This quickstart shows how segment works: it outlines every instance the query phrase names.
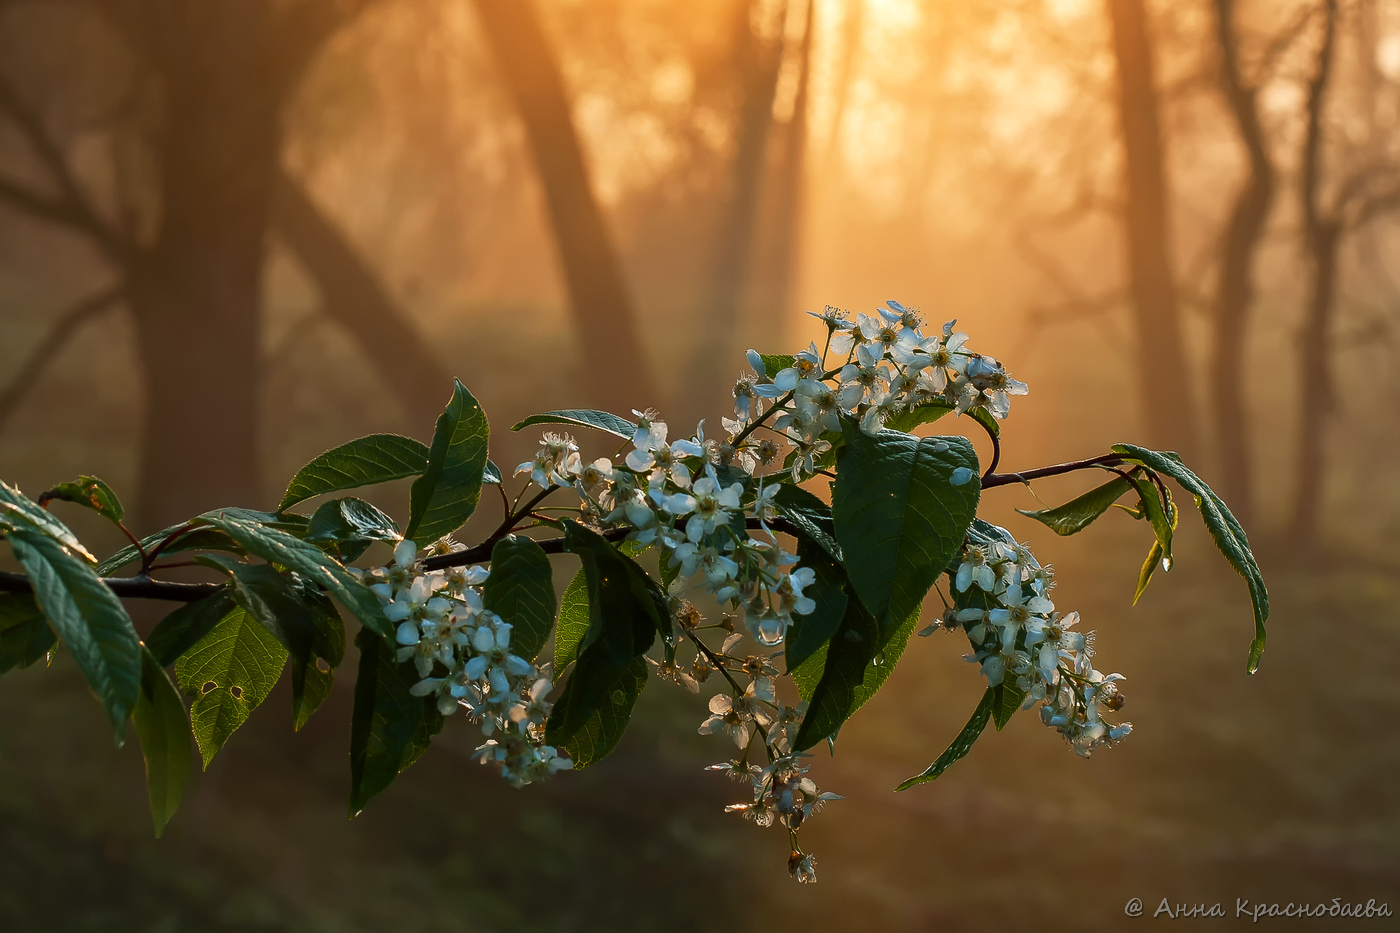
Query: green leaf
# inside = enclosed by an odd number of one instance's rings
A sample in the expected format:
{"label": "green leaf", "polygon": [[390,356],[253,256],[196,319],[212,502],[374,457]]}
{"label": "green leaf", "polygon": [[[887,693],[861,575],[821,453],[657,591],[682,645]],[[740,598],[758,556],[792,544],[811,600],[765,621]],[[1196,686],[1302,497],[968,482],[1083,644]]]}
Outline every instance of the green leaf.
{"label": "green leaf", "polygon": [[1246,581],[1254,611],[1255,635],[1250,647],[1247,670],[1250,674],[1256,671],[1266,643],[1266,626],[1269,610],[1267,590],[1244,531],[1222,500],[1173,453],[1156,452],[1132,445],[1123,444],[1113,446],[1112,450],[1128,461],[1139,464],[1174,479],[1192,495],[1205,524],[1218,548],[1230,564]]}
{"label": "green leaf", "polygon": [[194,698],[190,711],[192,729],[206,769],[231,735],[266,698],[278,681],[289,653],[266,628],[242,608],[236,608],[217,624],[176,663],[176,674],[181,689]]}
{"label": "green leaf", "polygon": [[197,601],[180,606],[165,617],[155,628],[146,640],[146,646],[162,667],[169,667],[213,629],[216,625],[238,607],[227,587]]}
{"label": "green leaf", "polygon": [[485,470],[489,432],[487,420],[476,400],[460,381],[454,380],[454,394],[445,411],[438,419],[426,471],[414,482],[411,492],[411,519],[404,535],[422,544],[431,543],[459,528],[473,513],[479,499]]}
{"label": "green leaf", "polygon": [[251,614],[296,660],[304,660],[310,657],[313,628],[309,609],[304,605],[289,579],[271,565],[242,563],[220,555],[211,555],[200,559],[202,563],[219,568],[231,575],[231,593],[236,604]]}
{"label": "green leaf", "polygon": [[345,645],[344,625],[334,605],[326,594],[302,578],[296,578],[293,584],[303,604],[309,612],[312,625],[311,653],[304,661],[293,657],[292,670],[292,709],[294,730],[299,731],[329,695],[333,686],[335,670],[343,660]]}
{"label": "green leaf", "polygon": [[42,507],[50,500],[57,499],[82,505],[98,513],[112,522],[119,524],[124,516],[124,511],[119,499],[111,488],[101,479],[93,476],[81,475],[77,481],[61,483],[41,494],[38,504]]}
{"label": "green leaf", "polygon": [[797,485],[783,484],[774,495],[773,503],[778,512],[802,532],[809,539],[820,546],[837,562],[843,557],[840,545],[836,540],[831,508],[818,497]]}
{"label": "green leaf", "polygon": [[[1164,570],[1169,570],[1172,562],[1171,551],[1172,540],[1176,524],[1176,515],[1169,498],[1169,492],[1165,503],[1159,495],[1157,485],[1148,477],[1135,474],[1130,474],[1132,482],[1139,494],[1141,513],[1145,514],[1152,527],[1162,553],[1162,562]],[[1168,515],[1167,510],[1172,510],[1172,515]]]}
{"label": "green leaf", "polygon": [[535,660],[555,623],[555,595],[551,565],[548,557],[536,542],[522,535],[509,535],[496,543],[492,551],[490,575],[483,588],[483,604],[485,609],[494,612],[512,627],[510,645],[511,652],[529,660]]}
{"label": "green leaf", "polygon": [[[804,534],[798,537],[797,547],[798,567],[811,567],[816,575],[813,584],[804,590],[804,594],[815,602],[815,610],[805,615],[795,615],[785,638],[785,659],[788,670],[793,671],[803,667],[804,663],[827,644],[835,634],[845,615],[848,596],[846,574],[837,561],[820,545]],[[810,689],[802,698],[810,699]]]}
{"label": "green leaf", "polygon": [[367,501],[352,496],[324,502],[312,516],[306,535],[306,540],[314,542],[367,540],[378,541],[397,541],[401,536],[397,525],[391,517]]}
{"label": "green leaf", "polygon": [[16,488],[0,481],[0,533],[7,533],[9,528],[30,528],[60,542],[71,551],[92,563],[96,563],[96,559],[79,541],[73,533],[64,523],[24,495]]}
{"label": "green leaf", "polygon": [[1038,510],[1017,509],[1021,514],[1041,522],[1060,536],[1069,536],[1081,531],[1098,518],[1121,496],[1136,486],[1123,476],[1117,476],[1110,481],[1087,492],[1057,507]]}
{"label": "green leaf", "polygon": [[218,513],[209,513],[196,519],[197,523],[214,527],[224,532],[250,553],[267,561],[296,571],[326,590],[337,599],[364,625],[392,639],[393,627],[385,617],[379,600],[359,578],[317,547],[278,529]]}
{"label": "green leaf", "polygon": [[902,791],[914,786],[935,780],[955,762],[966,756],[989,722],[995,702],[995,692],[993,688],[988,688],[966,725],[946,750],[921,774],[904,781],[896,787],[896,791]]}
{"label": "green leaf", "polygon": [[795,356],[791,354],[759,354],[765,368],[765,374],[768,380],[774,380],[778,373],[785,369],[793,367],[795,362]]}
{"label": "green leaf", "polygon": [[635,423],[616,415],[603,411],[584,409],[550,411],[533,415],[514,425],[511,431],[519,431],[527,427],[544,424],[562,424],[597,429],[632,441],[637,427]]}
{"label": "green leaf", "polygon": [[648,679],[648,665],[644,658],[636,657],[625,668],[608,697],[576,733],[560,747],[573,760],[573,770],[580,770],[602,760],[614,750],[627,727],[634,706]]}
{"label": "green leaf", "polygon": [[563,675],[567,667],[577,659],[579,648],[590,627],[589,599],[588,586],[585,571],[580,567],[562,595],[558,623],[555,635],[553,666],[553,676],[556,683]]}
{"label": "green leaf", "polygon": [[309,498],[327,493],[381,483],[422,474],[428,465],[428,448],[417,440],[393,434],[376,434],[359,438],[321,454],[302,468],[292,479],[278,508],[279,512]]}
{"label": "green leaf", "polygon": [[498,466],[488,458],[483,475],[483,483],[498,485],[502,482],[502,476]]}
{"label": "green leaf", "polygon": [[[956,410],[955,405],[942,401],[934,400],[917,405],[913,408],[899,412],[887,420],[885,425],[886,429],[910,433],[914,428],[940,420],[945,415]],[[978,407],[970,410],[964,414],[976,421],[993,436],[1000,436],[1000,424],[986,409]]]}
{"label": "green leaf", "polygon": [[1163,556],[1163,551],[1160,541],[1154,538],[1148,554],[1141,568],[1132,603],[1135,607],[1150,582],[1151,578]]}
{"label": "green leaf", "polygon": [[565,521],[565,550],[580,556],[588,596],[589,627],[579,643],[577,661],[546,725],[546,742],[556,745],[567,743],[610,698],[617,683],[633,660],[649,650],[662,623],[655,600],[640,577],[646,573],[599,535],[572,521]]}
{"label": "green leaf", "polygon": [[88,682],[105,707],[115,729],[118,745],[124,741],[126,721],[137,701],[141,674],[140,640],[121,602],[100,580],[89,565],[73,556],[59,541],[36,530],[17,528],[7,534],[15,555],[29,575],[35,600],[56,633],[68,648]]}
{"label": "green leaf", "polygon": [[996,695],[992,710],[992,714],[996,729],[1000,731],[1019,709],[1027,694],[1013,683],[1004,681],[993,689]]}
{"label": "green leaf", "polygon": [[0,675],[15,667],[24,668],[45,657],[56,643],[56,639],[31,593],[0,593]]}
{"label": "green leaf", "polygon": [[386,789],[398,775],[421,756],[444,723],[433,696],[416,697],[408,691],[418,679],[412,661],[396,663],[394,645],[363,628],[356,637],[360,658],[354,694],[350,747],[351,771],[350,817],[357,815],[371,798]]}
{"label": "green leaf", "polygon": [[[819,655],[824,654],[824,665],[820,679],[811,692],[808,709],[793,744],[794,751],[801,751],[826,738],[834,738],[841,726],[884,685],[903,653],[918,618],[918,607],[894,631],[883,648],[876,643],[879,633],[875,620],[859,599],[848,599],[845,616],[824,652],[814,653],[803,666],[805,670]],[[811,676],[804,670],[804,680]]]}
{"label": "green leaf", "polygon": [[953,404],[941,401],[930,401],[906,410],[897,412],[885,422],[886,429],[910,433],[917,427],[934,422],[951,412],[956,410]]}
{"label": "green leaf", "polygon": [[148,650],[142,650],[143,661],[141,687],[133,718],[145,763],[148,792],[155,833],[158,838],[179,806],[192,772],[190,746],[191,728],[180,696],[159,662]]}
{"label": "green leaf", "polygon": [[[960,547],[976,511],[980,490],[976,458],[970,441],[960,436],[918,438],[887,430],[873,437],[846,422],[846,441],[833,487],[833,512],[835,531],[845,557],[845,569],[855,592],[875,619],[875,648],[884,647],[897,627],[912,614],[916,614],[926,593]],[[953,485],[955,470],[962,483]]]}

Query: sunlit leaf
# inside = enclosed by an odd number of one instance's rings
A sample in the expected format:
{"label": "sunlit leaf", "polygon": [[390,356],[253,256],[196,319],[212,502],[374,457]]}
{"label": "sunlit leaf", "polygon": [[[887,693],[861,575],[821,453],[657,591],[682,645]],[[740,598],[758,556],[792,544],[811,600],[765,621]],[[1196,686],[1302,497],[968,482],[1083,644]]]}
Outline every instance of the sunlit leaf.
{"label": "sunlit leaf", "polygon": [[411,516],[404,536],[424,544],[430,543],[456,530],[473,514],[479,499],[486,467],[489,429],[486,417],[476,400],[460,381],[454,380],[454,393],[447,407],[438,420],[425,472],[413,483],[411,491]]}
{"label": "sunlit leaf", "polygon": [[53,499],[79,504],[96,512],[114,523],[120,523],[125,515],[120,501],[113,490],[101,479],[93,476],[83,475],[76,481],[61,483],[41,494],[38,505],[42,506]]}
{"label": "sunlit leaf", "polygon": [[194,698],[190,711],[192,729],[205,769],[231,736],[266,698],[279,679],[289,653],[266,628],[243,608],[236,608],[221,620],[175,664],[180,688]]}
{"label": "sunlit leaf", "polygon": [[69,650],[89,684],[107,710],[119,744],[124,741],[126,721],[136,703],[141,675],[140,641],[128,615],[117,597],[102,583],[90,565],[76,557],[56,539],[33,529],[17,528],[6,533],[16,557],[28,573],[37,604],[60,639]]}
{"label": "sunlit leaf", "polygon": [[1057,507],[1038,510],[1017,509],[1021,514],[1041,522],[1061,536],[1072,535],[1084,529],[1104,513],[1120,497],[1134,487],[1133,483],[1122,475],[1117,477]]}
{"label": "sunlit leaf", "polygon": [[306,499],[322,494],[392,481],[422,474],[428,465],[428,448],[418,440],[394,434],[376,434],[359,438],[321,454],[301,469],[292,479],[277,511],[282,511]]}
{"label": "sunlit leaf", "polygon": [[612,434],[630,441],[634,436],[637,426],[634,422],[608,412],[588,409],[568,409],[551,411],[533,415],[514,425],[511,431],[519,431],[527,427],[539,425],[565,425],[590,428]]}

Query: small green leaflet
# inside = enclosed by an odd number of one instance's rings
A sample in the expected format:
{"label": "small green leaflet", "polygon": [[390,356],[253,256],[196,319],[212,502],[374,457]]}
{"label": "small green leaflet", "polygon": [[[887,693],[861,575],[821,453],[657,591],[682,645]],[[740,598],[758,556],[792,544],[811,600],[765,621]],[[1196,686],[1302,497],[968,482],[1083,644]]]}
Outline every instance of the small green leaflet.
{"label": "small green leaflet", "polygon": [[271,691],[279,678],[288,656],[287,650],[256,620],[244,609],[236,607],[176,663],[176,674],[181,689],[194,698],[190,711],[192,729],[206,769],[220,749]]}
{"label": "small green leaflet", "polygon": [[56,639],[31,593],[0,593],[0,675],[15,667],[24,668],[45,657],[56,643]]}
{"label": "small green leaflet", "polygon": [[31,528],[59,542],[68,549],[91,563],[96,563],[96,559],[79,541],[68,527],[56,517],[23,495],[18,489],[0,481],[0,533],[8,533],[8,528]]}
{"label": "small green leaflet", "polygon": [[573,760],[573,770],[580,770],[602,760],[614,750],[627,727],[634,706],[648,679],[648,664],[644,657],[636,657],[629,663],[606,700],[573,736],[560,747]]}
{"label": "small green leaflet", "polygon": [[[945,415],[956,410],[954,405],[941,401],[930,401],[896,413],[885,422],[886,429],[910,433],[917,427],[938,421]],[[969,410],[966,415],[976,421],[993,436],[999,436],[1000,430],[999,422],[985,409],[980,407]]]}
{"label": "small green leaflet", "polygon": [[795,356],[791,354],[758,354],[765,368],[764,374],[770,382],[783,370],[793,367],[795,362]]}
{"label": "small green leaflet", "polygon": [[321,454],[303,467],[292,479],[278,508],[279,513],[308,498],[328,493],[420,475],[428,466],[428,448],[418,440],[394,434],[376,434],[359,438]]}
{"label": "small green leaflet", "polygon": [[57,499],[82,505],[98,513],[112,522],[120,524],[124,516],[124,510],[114,491],[101,479],[93,476],[81,475],[77,481],[61,483],[41,494],[37,503],[42,507],[50,500]]}
{"label": "small green leaflet", "polygon": [[572,409],[551,411],[533,415],[514,425],[511,430],[518,431],[529,426],[559,424],[590,428],[606,432],[631,441],[638,425],[626,419],[608,412],[588,409]]}
{"label": "small green leaflet", "polygon": [[1244,531],[1222,500],[1172,453],[1158,452],[1127,444],[1113,446],[1112,450],[1129,462],[1136,463],[1173,478],[1192,494],[1205,524],[1218,548],[1247,584],[1254,612],[1255,636],[1250,647],[1247,671],[1252,674],[1257,670],[1266,642],[1266,626],[1269,610],[1267,590]]}
{"label": "small green leaflet", "polygon": [[1000,731],[1020,708],[1027,694],[1013,683],[1004,681],[994,688],[995,698],[992,710],[992,714],[996,729]]}
{"label": "small green leaflet", "polygon": [[511,626],[511,652],[533,661],[543,647],[554,624],[555,612],[555,596],[551,565],[547,554],[530,538],[520,535],[509,535],[495,544],[492,551],[491,572],[483,588],[483,608],[496,613]]}
{"label": "small green leaflet", "polygon": [[74,556],[59,541],[39,531],[15,527],[7,536],[16,556],[30,577],[35,600],[54,630],[68,648],[88,682],[108,712],[119,745],[124,742],[126,722],[137,701],[141,676],[140,640],[119,599],[100,580],[88,564]]}
{"label": "small green leaflet", "polygon": [[1134,487],[1133,483],[1122,475],[1117,477],[1057,507],[1038,510],[1017,509],[1021,514],[1041,522],[1060,536],[1069,536],[1081,531],[1102,515],[1120,497]]}
{"label": "small green leaflet", "polygon": [[350,817],[357,815],[371,798],[386,789],[396,777],[426,751],[432,739],[442,728],[443,718],[437,710],[434,696],[417,697],[408,692],[418,678],[411,662],[395,662],[395,648],[366,628],[355,637],[360,657],[354,693],[350,748],[351,772]]}
{"label": "small green leaflet", "polygon": [[976,512],[980,491],[977,460],[970,441],[960,436],[918,438],[894,431],[882,431],[872,438],[848,420],[844,422],[845,444],[839,456],[839,472],[833,486],[833,514],[836,540],[841,544],[845,568],[854,590],[874,618],[875,648],[882,648],[902,621],[918,611],[925,594],[961,546]]}
{"label": "small green leaflet", "polygon": [[133,719],[145,762],[149,800],[156,836],[160,837],[165,827],[178,808],[192,772],[190,745],[191,731],[184,706],[176,689],[158,661],[149,651],[142,650],[143,663],[141,688]]}
{"label": "small green leaflet", "polygon": [[995,690],[989,687],[984,693],[980,702],[966,725],[946,750],[921,774],[904,781],[896,787],[896,791],[902,791],[919,784],[925,783],[935,780],[955,762],[966,756],[991,719],[993,707],[995,703]]}
{"label": "small green leaflet", "polygon": [[454,380],[454,393],[447,407],[438,420],[425,472],[413,483],[411,491],[411,513],[405,536],[423,544],[431,543],[459,528],[473,514],[480,496],[486,467],[489,429],[486,417],[476,400],[460,381]]}

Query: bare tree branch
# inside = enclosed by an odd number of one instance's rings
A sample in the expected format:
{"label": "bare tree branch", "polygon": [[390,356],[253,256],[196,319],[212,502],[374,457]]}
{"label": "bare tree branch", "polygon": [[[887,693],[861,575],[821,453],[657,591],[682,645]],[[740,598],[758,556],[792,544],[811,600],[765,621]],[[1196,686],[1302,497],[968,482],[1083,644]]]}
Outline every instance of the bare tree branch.
{"label": "bare tree branch", "polygon": [[314,202],[298,181],[281,171],[273,205],[272,226],[317,285],[323,314],[344,328],[413,417],[435,417],[451,387],[451,374],[436,356],[411,321],[397,305],[383,282],[365,263],[354,246]]}
{"label": "bare tree branch", "polygon": [[0,431],[2,429],[52,359],[66,344],[80,327],[109,310],[125,296],[126,285],[121,283],[84,298],[63,312],[20,367],[15,375],[0,393]]}
{"label": "bare tree branch", "polygon": [[18,127],[57,185],[60,195],[59,201],[51,201],[28,192],[28,198],[20,187],[7,182],[3,194],[13,203],[36,215],[69,224],[89,234],[110,257],[122,264],[127,263],[131,251],[129,243],[104,221],[92,206],[62,152],[47,132],[39,115],[26,105],[6,78],[0,73],[0,110]]}

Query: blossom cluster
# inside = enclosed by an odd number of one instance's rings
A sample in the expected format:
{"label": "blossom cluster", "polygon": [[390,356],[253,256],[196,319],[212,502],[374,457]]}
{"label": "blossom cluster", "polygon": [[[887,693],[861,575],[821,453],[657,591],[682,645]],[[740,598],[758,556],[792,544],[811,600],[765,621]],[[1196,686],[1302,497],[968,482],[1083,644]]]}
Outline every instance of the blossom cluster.
{"label": "blossom cluster", "polygon": [[[1094,748],[1118,742],[1133,730],[1130,722],[1114,724],[1103,717],[1121,709],[1125,700],[1118,685],[1125,679],[1119,673],[1104,674],[1093,667],[1094,635],[1073,630],[1079,619],[1078,612],[1058,613],[1049,595],[1055,581],[1052,567],[1040,565],[1025,544],[1017,543],[1009,531],[985,524],[996,536],[969,533],[952,581],[954,605],[946,614],[941,626],[964,631],[974,650],[965,659],[978,665],[989,686],[1005,685],[1025,695],[1023,709],[1040,704],[1041,721],[1060,732],[1078,755],[1088,758]],[[926,634],[940,626],[934,625],[919,634]]]}
{"label": "blossom cluster", "polygon": [[[720,602],[742,612],[751,634],[765,646],[781,645],[794,614],[808,614],[815,606],[802,592],[815,579],[812,569],[794,567],[796,556],[783,550],[767,523],[774,515],[773,497],[780,488],[721,462],[718,443],[706,439],[702,421],[693,437],[668,441],[668,424],[651,411],[639,413],[631,449],[620,464],[604,456],[585,464],[572,437],[547,432],[534,458],[516,468],[546,491],[569,486],[579,495],[581,517],[605,528],[626,528],[626,538],[643,546],[657,544],[664,550],[666,566],[675,572],[671,593],[682,595],[694,577],[702,577],[705,589]],[[744,503],[745,486],[757,482],[752,502]],[[748,520],[754,519],[763,537],[749,535]]]}
{"label": "blossom cluster", "polygon": [[854,417],[866,433],[876,434],[898,415],[927,405],[942,405],[961,414],[981,409],[1000,420],[1009,414],[1010,396],[1027,394],[1027,385],[1013,378],[996,359],[969,350],[967,333],[953,331],[957,321],[948,321],[936,335],[924,335],[920,314],[892,300],[874,316],[861,313],[853,322],[844,311],[829,306],[821,313],[808,312],[827,325],[826,347],[819,351],[815,342],[792,358],[792,363],[769,376],[767,361],[759,353],[748,351],[752,373],[742,375],[733,388],[736,419],[724,419],[730,434],[731,457],[748,465],[770,462],[779,451],[769,439],[749,440],[752,424],[771,415],[768,405],[780,409],[770,428],[792,449],[789,465],[794,481],[815,472],[820,456],[831,447],[823,435],[840,430],[840,415]]}
{"label": "blossom cluster", "polygon": [[446,717],[463,708],[470,720],[478,724],[488,740],[474,753],[482,763],[495,765],[512,785],[522,786],[572,767],[572,762],[543,740],[544,726],[552,707],[546,697],[552,685],[548,672],[510,651],[511,625],[483,606],[482,588],[490,572],[481,566],[424,572],[413,540],[399,541],[391,564],[367,572],[366,581],[380,600],[386,617],[396,625],[397,661],[413,661],[420,679],[409,689],[414,696],[435,696],[438,711]]}

